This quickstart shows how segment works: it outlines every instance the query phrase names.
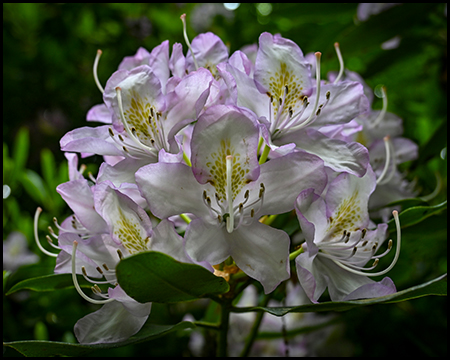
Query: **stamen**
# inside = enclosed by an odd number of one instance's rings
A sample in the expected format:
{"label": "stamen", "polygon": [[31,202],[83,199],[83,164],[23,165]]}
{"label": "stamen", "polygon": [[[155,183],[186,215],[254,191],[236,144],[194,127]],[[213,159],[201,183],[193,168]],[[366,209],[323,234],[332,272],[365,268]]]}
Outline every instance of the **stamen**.
{"label": "stamen", "polygon": [[372,128],[376,127],[379,123],[383,120],[387,110],[388,102],[387,98],[386,89],[383,85],[381,88],[383,104],[382,106],[382,110],[380,112],[378,116],[373,122],[371,125]]}
{"label": "stamen", "polygon": [[183,35],[186,43],[191,53],[195,67],[195,68],[197,71],[199,67],[195,57],[194,52],[192,48],[187,35],[186,26],[186,22],[185,17],[186,19],[186,14],[182,14],[180,17],[181,20],[183,24]]}
{"label": "stamen", "polygon": [[[305,127],[315,120],[317,117],[316,112],[317,112],[320,95],[321,82],[320,73],[320,63],[321,55],[320,51],[315,53],[316,61],[316,96],[314,106],[308,118],[303,122],[297,125],[290,128],[290,131],[294,131]],[[329,99],[328,95],[327,96]]]}
{"label": "stamen", "polygon": [[38,207],[35,214],[34,221],[34,235],[36,243],[38,247],[42,252],[48,256],[53,257],[57,257],[58,255],[59,254],[52,253],[47,250],[44,248],[42,246],[39,239],[38,232],[38,222],[41,211],[42,213],[42,208]]}
{"label": "stamen", "polygon": [[94,62],[93,69],[93,74],[95,82],[98,88],[102,94],[104,93],[104,89],[100,83],[99,79],[98,78],[97,71],[99,60],[102,54],[102,51],[99,49],[97,52]]}
{"label": "stamen", "polygon": [[148,152],[153,153],[154,153],[154,149],[151,148],[141,142],[133,133],[130,129],[124,115],[121,92],[122,89],[120,87],[116,87],[115,89],[116,91],[119,109],[120,117],[123,125],[126,131],[129,136],[135,143],[138,147]]}
{"label": "stamen", "polygon": [[333,83],[336,84],[338,83],[342,76],[344,71],[344,63],[342,55],[340,51],[339,43],[337,42],[336,41],[334,45],[339,62],[340,68],[338,75],[334,81]]}
{"label": "stamen", "polygon": [[51,246],[56,249],[61,250],[61,248],[53,243],[53,242],[50,236],[48,235],[46,235],[46,238],[50,246]]}
{"label": "stamen", "polygon": [[87,301],[94,304],[99,304],[101,305],[114,301],[112,298],[103,300],[98,300],[92,299],[86,295],[84,293],[81,289],[78,282],[76,274],[76,251],[78,243],[79,242],[75,241],[73,242],[72,255],[72,278],[75,288],[81,297]]}
{"label": "stamen", "polygon": [[[348,271],[357,275],[373,277],[383,275],[390,271],[395,265],[399,257],[401,245],[401,230],[399,218],[398,211],[394,210],[392,213],[395,221],[397,234],[397,243],[396,250],[393,261],[391,263],[385,270],[378,272],[373,273],[369,273],[363,272],[372,269],[378,264],[379,258],[377,257],[371,257],[375,258],[375,262],[371,268],[359,268],[360,270],[355,269],[357,267],[350,264],[346,265],[335,259],[332,259],[333,262],[340,267]],[[388,244],[388,248],[393,245]]]}
{"label": "stamen", "polygon": [[91,283],[96,284],[109,284],[114,281],[116,281],[117,280],[103,281],[93,280],[88,277],[86,270],[84,266],[81,267],[83,278],[84,276],[85,280]]}
{"label": "stamen", "polygon": [[[391,179],[395,172],[396,168],[395,153],[392,148],[392,143],[390,139],[390,136],[386,136],[383,138],[385,147],[386,154],[386,158],[385,165],[382,172],[378,178],[377,177],[376,183],[377,185],[381,185],[387,183]],[[392,169],[388,177],[386,177],[386,175],[390,166],[391,158],[392,156],[392,163],[393,161]]]}
{"label": "stamen", "polygon": [[232,166],[233,156],[231,155],[227,155],[226,158],[226,199],[227,197],[229,215],[226,220],[227,229],[228,233],[231,233],[234,229],[234,215],[233,208],[232,185]]}

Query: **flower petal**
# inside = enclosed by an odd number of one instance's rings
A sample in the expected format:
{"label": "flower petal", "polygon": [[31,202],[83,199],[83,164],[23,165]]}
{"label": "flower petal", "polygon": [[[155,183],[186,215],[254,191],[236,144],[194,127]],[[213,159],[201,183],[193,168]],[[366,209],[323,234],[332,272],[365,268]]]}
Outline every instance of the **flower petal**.
{"label": "flower petal", "polygon": [[219,264],[225,260],[230,256],[230,244],[228,240],[225,236],[225,232],[221,230],[218,226],[206,223],[199,219],[194,219],[189,225],[186,231],[185,237],[186,241],[185,245],[187,253],[194,261],[199,262],[205,261],[213,265]]}
{"label": "flower petal", "polygon": [[256,183],[259,188],[259,183],[263,183],[265,188],[264,203],[258,215],[273,214],[278,214],[290,211],[294,208],[295,200],[300,192],[309,188],[315,188],[318,193],[321,193],[325,186],[327,177],[324,169],[322,160],[316,156],[302,151],[297,151],[278,158],[273,159],[261,165],[261,174]]}
{"label": "flower petal", "polygon": [[142,196],[146,199],[150,209],[153,214],[161,219],[176,215],[183,213],[193,213],[198,216],[210,214],[203,202],[203,188],[194,177],[191,168],[181,163],[157,163],[144,166],[136,172],[136,182],[140,189]]}
{"label": "flower petal", "polygon": [[325,165],[337,172],[348,172],[362,177],[365,173],[369,162],[369,157],[368,150],[361,144],[354,142],[348,143],[338,139],[331,139],[315,129],[310,128],[294,131],[282,136],[274,141],[275,145],[280,145],[288,143],[295,143],[299,149],[302,149],[312,154],[319,156],[324,161]]}
{"label": "flower petal", "polygon": [[241,270],[251,277],[259,281],[263,286],[266,294],[271,292],[283,281],[289,278],[290,274],[289,259],[289,247],[290,241],[289,237],[285,232],[260,223],[261,222],[255,221],[249,226],[242,226],[226,236],[230,246],[231,256]]}
{"label": "flower petal", "polygon": [[[89,344],[112,343],[123,341],[127,339],[138,332],[147,320],[148,316],[135,316],[126,309],[123,304],[117,301],[113,301],[102,306],[99,310],[80,319],[76,324],[74,328],[75,335],[80,344]],[[145,304],[150,311],[151,303]]]}
{"label": "flower petal", "polygon": [[239,193],[243,186],[250,181],[259,178],[259,166],[257,158],[257,149],[259,137],[259,132],[255,121],[248,112],[238,107],[222,105],[216,105],[208,109],[199,119],[194,128],[191,144],[192,168],[194,175],[201,184],[210,183],[214,186],[220,198],[226,198],[226,157],[232,155],[233,187],[233,194]]}

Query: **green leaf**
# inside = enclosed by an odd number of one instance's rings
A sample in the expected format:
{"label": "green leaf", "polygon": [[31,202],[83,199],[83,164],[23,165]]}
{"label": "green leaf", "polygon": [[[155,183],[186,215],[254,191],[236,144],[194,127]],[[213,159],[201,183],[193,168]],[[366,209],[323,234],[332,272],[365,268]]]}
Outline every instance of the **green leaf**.
{"label": "green leaf", "polygon": [[149,302],[156,302],[169,303],[194,300],[200,298],[225,293],[230,289],[225,279],[217,277],[203,267],[194,264],[182,263],[165,254],[152,251],[150,252],[140,253],[126,258],[120,262],[116,268],[116,273],[119,284],[129,296],[142,303]]}
{"label": "green leaf", "polygon": [[[442,203],[434,206],[417,206],[411,207],[403,211],[399,214],[399,218],[401,227],[404,228],[409,226],[414,225],[422,221],[428,217],[438,213],[446,209],[447,207],[447,200]],[[395,223],[392,218],[388,223],[388,229],[390,232],[395,231]]]}
{"label": "green leaf", "polygon": [[39,204],[48,204],[49,198],[43,179],[39,175],[39,174],[32,170],[27,169],[20,175],[22,175],[19,179],[27,192],[33,199],[35,201]]}
{"label": "green leaf", "polygon": [[232,312],[238,312],[265,311],[277,316],[282,316],[291,312],[299,312],[297,313],[308,312],[335,311],[344,311],[363,306],[386,303],[394,303],[402,301],[409,300],[425,296],[432,295],[447,296],[447,273],[441,276],[424,284],[418,285],[402,291],[397,292],[393,294],[375,298],[359,300],[327,302],[290,307],[246,307],[241,308],[237,307],[232,309]]}
{"label": "green leaf", "polygon": [[[69,288],[74,287],[71,274],[50,274],[52,275],[47,275],[24,280],[12,286],[6,294],[9,295],[16,292],[20,290],[31,290],[40,292],[47,291],[51,291]],[[77,276],[78,281],[81,287],[89,288],[92,284],[91,285],[87,282],[81,276]]]}
{"label": "green leaf", "polygon": [[183,321],[175,325],[158,325],[146,323],[142,329],[137,334],[122,342],[88,345],[66,343],[62,342],[42,341],[26,341],[4,342],[3,345],[13,348],[22,354],[29,357],[44,356],[82,356],[97,350],[115,348],[139,343],[155,339],[171,332],[196,327],[193,323]]}

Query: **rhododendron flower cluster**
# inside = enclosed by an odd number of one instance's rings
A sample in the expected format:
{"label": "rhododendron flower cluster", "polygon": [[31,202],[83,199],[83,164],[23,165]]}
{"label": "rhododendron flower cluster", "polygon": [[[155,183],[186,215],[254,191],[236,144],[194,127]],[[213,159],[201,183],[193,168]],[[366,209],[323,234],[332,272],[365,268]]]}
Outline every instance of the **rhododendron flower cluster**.
{"label": "rhododendron flower cluster", "polygon": [[[137,333],[150,315],[151,303],[140,303],[128,295],[118,283],[115,268],[122,259],[141,252],[160,251],[181,262],[197,264],[220,277],[239,273],[259,283],[267,295],[292,276],[297,278],[298,304],[317,303],[327,287],[332,301],[378,297],[396,292],[394,282],[387,277],[377,283],[370,277],[384,275],[396,264],[400,249],[400,230],[397,211],[392,212],[397,226],[396,243],[388,239],[386,222],[375,224],[368,214],[370,205],[382,206],[410,191],[396,165],[417,156],[417,146],[401,136],[401,119],[387,112],[387,93],[383,92],[385,105],[381,111],[371,110],[371,91],[359,76],[345,70],[338,43],[335,48],[341,65],[340,71],[321,78],[321,52],[305,55],[296,43],[277,34],[261,33],[254,62],[244,51],[229,52],[222,40],[212,33],[199,34],[190,42],[185,32],[187,53],[181,44],[165,41],[150,51],[140,47],[135,55],[126,57],[103,86],[97,77],[101,50],[94,61],[94,77],[104,101],[87,112],[87,121],[101,123],[72,130],[61,139],[60,144],[69,162],[70,181],[56,188],[74,214],[60,224],[55,221],[58,232],[51,230],[51,236],[57,239],[57,252],[46,251],[39,243],[37,226],[40,209],[36,212],[35,231],[37,243],[45,253],[56,258],[55,273],[71,273],[77,290],[84,299],[103,307],[77,321],[75,334],[79,342],[88,344],[122,341]],[[104,157],[97,176],[84,177],[77,153],[86,158],[94,154]],[[281,227],[271,226],[278,215],[290,213],[298,218],[299,230],[294,239]],[[382,270],[377,268],[378,260],[395,248],[394,261]],[[76,273],[94,285],[90,295],[79,286]],[[100,289],[102,284],[109,286],[107,291]]]}

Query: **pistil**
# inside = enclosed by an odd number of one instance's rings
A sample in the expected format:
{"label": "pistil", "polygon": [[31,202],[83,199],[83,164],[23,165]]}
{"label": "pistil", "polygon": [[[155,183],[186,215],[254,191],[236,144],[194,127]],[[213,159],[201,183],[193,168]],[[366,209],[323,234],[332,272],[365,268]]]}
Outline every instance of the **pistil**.
{"label": "pistil", "polygon": [[233,205],[232,182],[232,165],[233,157],[232,155],[228,155],[227,157],[226,155],[226,197],[228,204],[228,213],[229,215],[226,220],[227,229],[228,233],[231,233],[234,229],[234,216]]}

